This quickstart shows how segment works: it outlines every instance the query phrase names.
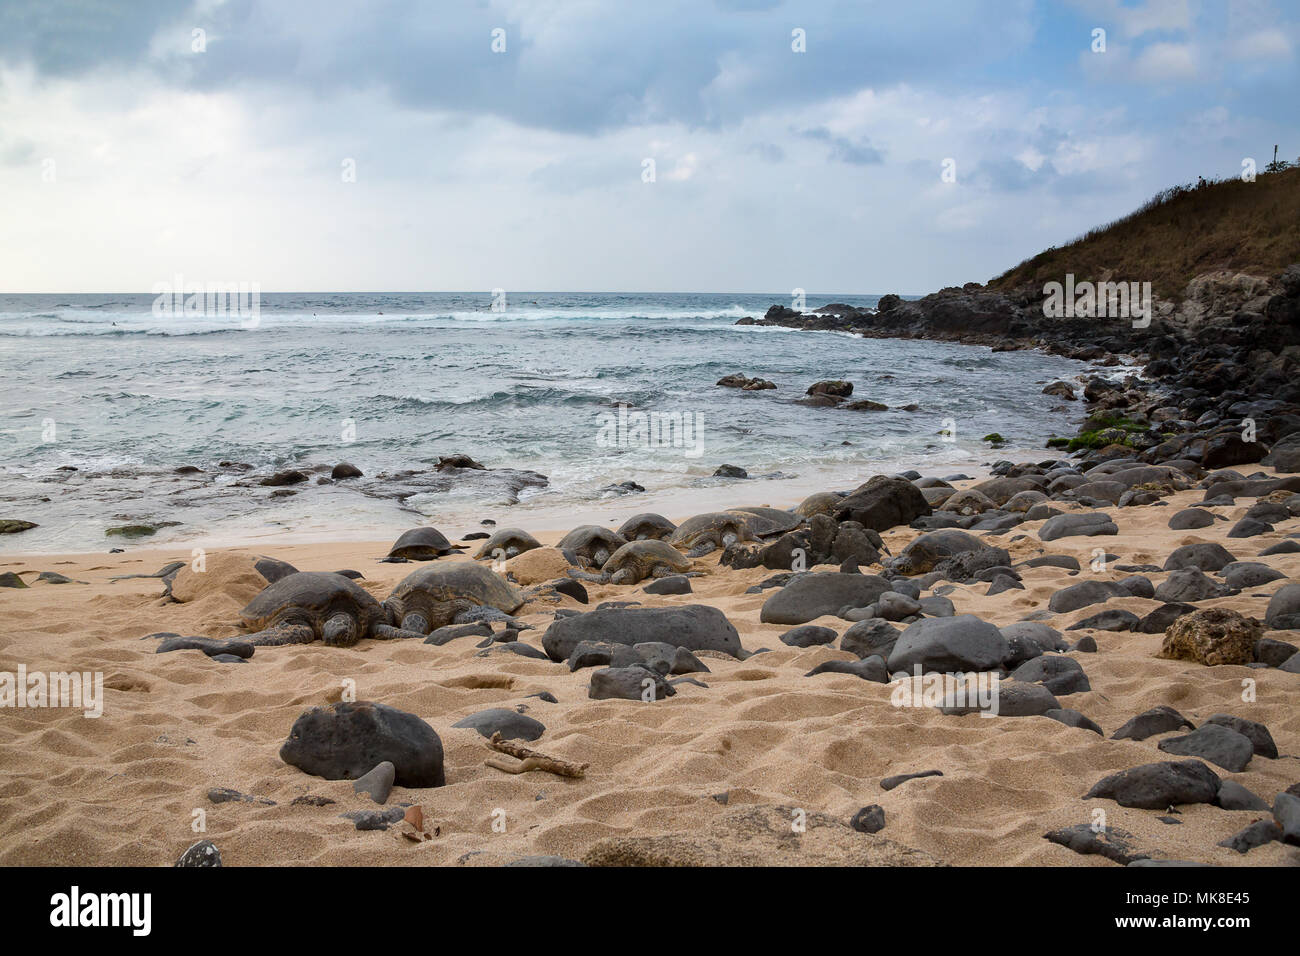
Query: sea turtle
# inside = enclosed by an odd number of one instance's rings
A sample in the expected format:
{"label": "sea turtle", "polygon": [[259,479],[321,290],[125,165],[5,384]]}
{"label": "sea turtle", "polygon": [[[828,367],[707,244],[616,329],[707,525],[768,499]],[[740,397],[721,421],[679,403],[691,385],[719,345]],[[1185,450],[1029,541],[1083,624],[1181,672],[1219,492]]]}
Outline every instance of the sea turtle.
{"label": "sea turtle", "polygon": [[752,516],[751,529],[758,537],[767,537],[786,533],[795,529],[804,523],[803,517],[790,511],[763,506],[746,506],[726,509],[732,512],[738,512]]}
{"label": "sea turtle", "polygon": [[[510,615],[525,603],[521,592],[488,567],[467,561],[420,568],[398,583],[383,604],[390,621],[399,624],[403,630],[417,632],[423,635],[448,624],[462,623],[459,616],[480,607],[490,607]],[[466,619],[478,619],[470,615]]]}
{"label": "sea turtle", "polygon": [[811,494],[793,509],[796,514],[809,519],[820,514],[831,515],[844,496],[841,492],[825,491]]}
{"label": "sea turtle", "polygon": [[618,533],[597,525],[583,525],[571,530],[556,546],[561,550],[576,556],[579,564],[585,567],[601,568],[614,552],[626,544],[627,540]]}
{"label": "sea turtle", "polygon": [[540,542],[527,532],[517,528],[499,529],[485,542],[475,556],[476,559],[491,558],[495,559],[503,557],[508,560],[526,551],[541,547]]}
{"label": "sea turtle", "polygon": [[679,551],[667,543],[656,539],[647,539],[627,543],[618,549],[602,567],[602,576],[615,585],[634,584],[648,577],[659,578],[671,574],[689,571],[693,563]]}
{"label": "sea turtle", "polygon": [[245,641],[256,646],[272,646],[295,643],[309,643],[318,639],[328,646],[350,646],[364,638],[387,639],[423,637],[390,625],[384,607],[375,598],[349,578],[329,572],[296,572],[274,582],[260,592],[239,614],[250,633]]}
{"label": "sea turtle", "polygon": [[404,532],[391,547],[387,557],[392,558],[396,557],[419,561],[432,560],[444,555],[458,553],[441,532],[432,527],[417,527]]}
{"label": "sea turtle", "polygon": [[668,543],[680,549],[687,549],[687,557],[697,558],[739,542],[755,541],[758,537],[754,531],[755,516],[742,512],[729,511],[725,512],[710,512],[693,516],[682,523],[668,539]]}
{"label": "sea turtle", "polygon": [[668,538],[676,529],[676,525],[661,515],[653,513],[641,513],[627,520],[618,530],[618,534],[628,541],[649,539],[662,540]]}

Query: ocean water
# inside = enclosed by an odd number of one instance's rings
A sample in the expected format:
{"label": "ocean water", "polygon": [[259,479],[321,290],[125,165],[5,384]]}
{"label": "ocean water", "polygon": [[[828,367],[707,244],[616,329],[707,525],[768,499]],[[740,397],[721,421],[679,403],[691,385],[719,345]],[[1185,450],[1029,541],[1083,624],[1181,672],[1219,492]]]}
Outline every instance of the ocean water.
{"label": "ocean water", "polygon": [[[1078,408],[1041,393],[1042,384],[1083,372],[1083,363],[1033,352],[992,353],[988,348],[735,325],[743,315],[759,317],[784,295],[510,293],[498,309],[489,293],[440,294],[262,294],[257,317],[155,314],[153,295],[0,295],[0,517],[33,520],[41,527],[0,539],[2,551],[103,550],[188,542],[229,543],[278,537],[383,539],[413,525],[433,522],[450,535],[477,529],[481,519],[534,528],[566,528],[586,518],[606,524],[649,509],[679,516],[714,505],[792,504],[811,491],[854,486],[872,475],[911,467],[941,475],[1002,457],[1046,457],[1042,443],[1052,434],[1072,434]],[[795,405],[810,383],[845,378],[855,383],[854,397],[885,403],[890,411],[862,412]],[[693,427],[686,441],[651,444],[617,429],[619,411],[672,416]],[[464,453],[499,471],[428,477],[439,456]],[[733,371],[771,379],[779,389],[752,393],[714,386]],[[288,496],[255,482],[286,467],[312,474]],[[341,461],[355,463],[365,479],[317,485],[317,472]],[[108,528],[132,523],[161,525],[154,537],[126,541],[105,535]],[[874,307],[877,296],[808,297],[809,309],[835,301]],[[764,477],[742,480],[711,477],[724,462]],[[993,431],[1007,437],[1008,448],[993,453],[980,439]],[[603,488],[635,480],[646,492],[616,496]],[[955,442],[939,437],[949,418],[955,426]]]}

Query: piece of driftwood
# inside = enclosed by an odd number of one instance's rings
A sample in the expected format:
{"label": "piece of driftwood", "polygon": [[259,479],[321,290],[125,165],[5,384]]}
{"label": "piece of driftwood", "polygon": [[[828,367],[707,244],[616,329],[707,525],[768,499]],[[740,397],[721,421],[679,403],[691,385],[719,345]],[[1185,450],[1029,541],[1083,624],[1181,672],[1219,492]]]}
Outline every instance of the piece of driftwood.
{"label": "piece of driftwood", "polygon": [[485,765],[511,774],[517,774],[535,770],[540,770],[571,778],[582,778],[589,763],[578,764],[537,752],[512,741],[503,740],[499,731],[494,733],[488,743],[492,749],[519,759],[520,763],[515,764],[496,757],[491,757],[485,760]]}

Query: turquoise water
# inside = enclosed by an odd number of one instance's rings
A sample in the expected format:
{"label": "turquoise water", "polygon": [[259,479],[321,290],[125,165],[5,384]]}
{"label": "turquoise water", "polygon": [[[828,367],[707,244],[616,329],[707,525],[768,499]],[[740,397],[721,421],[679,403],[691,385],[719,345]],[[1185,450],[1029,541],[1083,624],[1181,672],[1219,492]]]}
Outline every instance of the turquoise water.
{"label": "turquoise water", "polygon": [[[37,521],[42,527],[0,542],[5,550],[98,550],[106,547],[105,528],[135,520],[176,520],[147,543],[292,533],[375,538],[426,519],[464,522],[481,514],[518,524],[534,513],[561,516],[608,502],[607,485],[632,479],[648,489],[604,509],[623,516],[696,491],[765,500],[796,498],[817,487],[850,487],[876,472],[991,459],[980,437],[998,431],[1016,447],[1040,449],[1050,434],[1071,433],[1071,412],[1040,392],[1042,383],[1079,374],[1081,363],[1032,352],[992,353],[988,348],[734,325],[744,315],[759,317],[784,295],[509,293],[496,312],[491,294],[262,294],[256,323],[228,315],[155,315],[153,295],[0,295],[0,394],[5,412],[0,438],[1,516]],[[508,492],[477,477],[398,499],[386,474],[427,471],[440,455],[466,453],[490,468],[528,470],[547,476],[547,485]],[[610,444],[599,437],[622,402],[632,411],[683,416],[699,430],[692,448]],[[270,489],[239,487],[280,469],[327,466],[352,461],[368,477],[346,485],[298,485],[294,496],[270,497]],[[892,406],[888,412],[854,412],[793,404],[813,381],[842,378],[855,382],[855,395]],[[714,387],[719,378],[734,371],[769,378],[781,388],[753,393]],[[772,478],[735,483],[709,477],[723,462]],[[807,297],[810,310],[832,301],[872,307],[877,296]],[[958,442],[943,443],[937,435],[951,417]],[[223,460],[252,465],[246,473],[218,467]],[[173,469],[189,465],[201,473],[178,477]]]}

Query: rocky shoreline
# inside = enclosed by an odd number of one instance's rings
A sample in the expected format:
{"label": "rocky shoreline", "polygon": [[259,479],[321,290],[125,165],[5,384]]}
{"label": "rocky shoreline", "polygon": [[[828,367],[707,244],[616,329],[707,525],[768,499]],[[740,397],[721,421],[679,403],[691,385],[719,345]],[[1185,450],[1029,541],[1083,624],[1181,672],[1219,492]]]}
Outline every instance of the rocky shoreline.
{"label": "rocky shoreline", "polygon": [[[872,338],[925,338],[988,346],[996,350],[1038,349],[1081,360],[1119,366],[1123,354],[1143,363],[1144,371],[1116,383],[1095,377],[1085,384],[1084,396],[1093,414],[1080,429],[1080,445],[1096,453],[1085,462],[1132,454],[1148,465],[1191,459],[1210,469],[1266,461],[1285,471],[1300,471],[1300,444],[1286,440],[1300,430],[1300,263],[1271,278],[1214,273],[1192,280],[1181,303],[1158,302],[1147,326],[1137,329],[1129,318],[1055,319],[1044,315],[1045,291],[1028,285],[1005,291],[973,283],[943,290],[912,302],[885,295],[876,311],[831,304],[808,314],[774,304],[762,319],[742,318],[737,324],[770,325],[817,331],[839,331]],[[1244,432],[1254,437],[1235,441],[1230,434]]]}

